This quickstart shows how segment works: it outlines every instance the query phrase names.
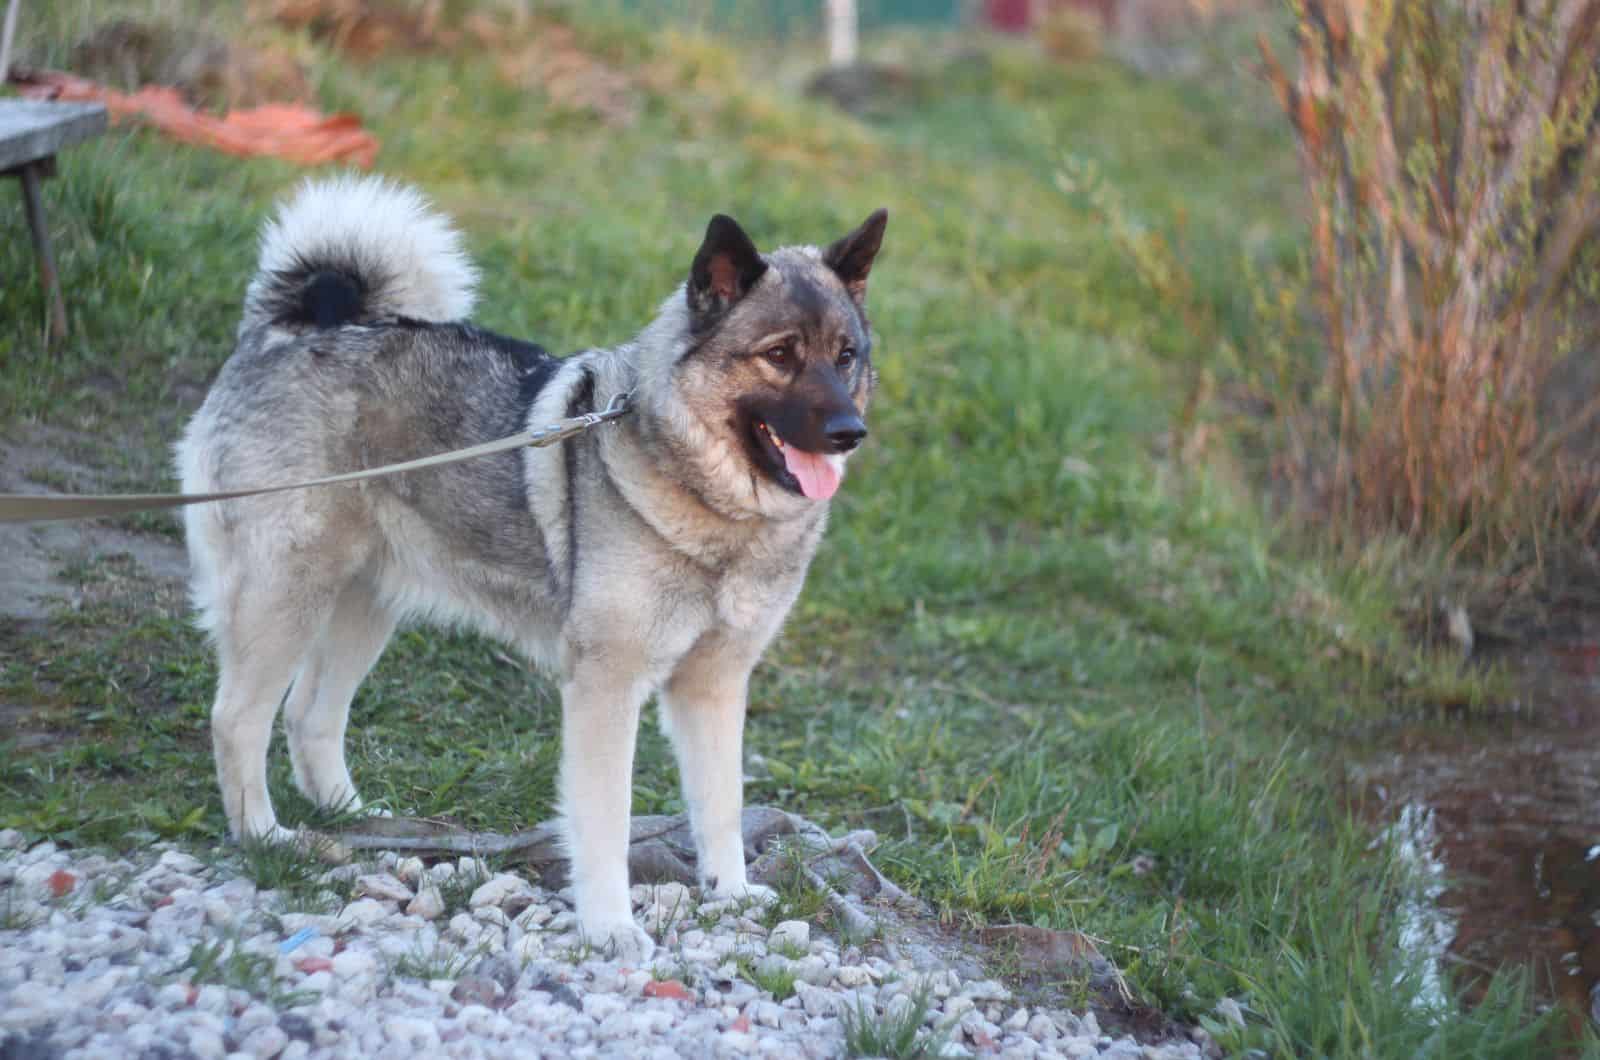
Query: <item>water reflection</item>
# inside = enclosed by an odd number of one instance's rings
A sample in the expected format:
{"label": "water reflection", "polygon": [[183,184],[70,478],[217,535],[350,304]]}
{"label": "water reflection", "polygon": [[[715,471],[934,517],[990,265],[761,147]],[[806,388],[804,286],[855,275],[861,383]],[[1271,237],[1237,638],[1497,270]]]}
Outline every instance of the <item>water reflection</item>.
{"label": "water reflection", "polygon": [[1444,726],[1433,724],[1405,727],[1354,771],[1360,789],[1398,833],[1405,857],[1422,870],[1424,901],[1439,913],[1431,920],[1421,908],[1407,912],[1407,937],[1422,949],[1441,949],[1473,1001],[1482,988],[1482,974],[1511,961],[1532,968],[1540,991],[1561,1001],[1577,1025],[1587,1017],[1600,975],[1600,661],[1600,639],[1586,637],[1523,655],[1517,662],[1528,695],[1519,708],[1478,723]]}
{"label": "water reflection", "polygon": [[1457,933],[1457,917],[1441,902],[1446,889],[1446,867],[1439,857],[1434,810],[1420,803],[1413,802],[1403,805],[1389,832],[1399,859],[1410,874],[1409,886],[1398,910],[1400,939],[1404,951],[1419,963],[1423,986],[1418,996],[1418,1007],[1441,1010],[1448,1000],[1442,981],[1442,961]]}

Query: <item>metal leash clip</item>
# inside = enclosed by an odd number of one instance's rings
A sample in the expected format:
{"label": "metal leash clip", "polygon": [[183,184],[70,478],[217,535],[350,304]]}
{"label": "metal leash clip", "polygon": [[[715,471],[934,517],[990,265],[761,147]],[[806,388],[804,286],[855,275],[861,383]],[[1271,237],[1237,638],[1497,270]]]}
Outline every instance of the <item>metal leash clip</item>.
{"label": "metal leash clip", "polygon": [[629,412],[632,390],[616,394],[604,410],[583,414],[531,433],[527,444],[532,447],[545,447],[582,433],[589,429],[609,421],[617,419]]}

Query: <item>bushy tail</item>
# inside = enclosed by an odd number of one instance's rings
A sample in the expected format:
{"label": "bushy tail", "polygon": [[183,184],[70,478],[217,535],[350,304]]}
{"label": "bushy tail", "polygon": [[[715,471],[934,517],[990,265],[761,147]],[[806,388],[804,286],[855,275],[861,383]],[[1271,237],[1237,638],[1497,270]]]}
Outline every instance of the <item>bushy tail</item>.
{"label": "bushy tail", "polygon": [[247,292],[240,332],[266,322],[288,327],[328,328],[372,319],[400,317],[429,321],[450,321],[468,316],[473,305],[477,272],[462,247],[459,234],[418,192],[380,177],[345,177],[304,183],[263,228],[258,271]]}

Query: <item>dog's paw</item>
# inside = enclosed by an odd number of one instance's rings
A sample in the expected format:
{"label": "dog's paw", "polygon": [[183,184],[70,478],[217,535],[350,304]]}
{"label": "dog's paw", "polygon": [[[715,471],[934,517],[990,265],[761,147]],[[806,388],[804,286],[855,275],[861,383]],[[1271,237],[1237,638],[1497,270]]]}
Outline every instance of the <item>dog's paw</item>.
{"label": "dog's paw", "polygon": [[625,921],[580,926],[580,934],[585,944],[599,957],[626,965],[637,967],[648,961],[655,951],[657,945],[639,925],[630,918]]}
{"label": "dog's paw", "polygon": [[297,847],[303,846],[304,836],[302,832],[274,823],[269,826],[251,829],[244,832],[238,840],[240,846],[246,847],[290,846]]}
{"label": "dog's paw", "polygon": [[766,907],[777,904],[780,898],[773,888],[760,884],[744,882],[729,886],[707,886],[704,891],[704,899],[716,901],[730,900],[751,905]]}
{"label": "dog's paw", "polygon": [[346,864],[351,858],[351,852],[333,837],[307,829],[291,829],[275,824],[269,828],[249,834],[239,841],[242,847],[278,846],[331,865]]}

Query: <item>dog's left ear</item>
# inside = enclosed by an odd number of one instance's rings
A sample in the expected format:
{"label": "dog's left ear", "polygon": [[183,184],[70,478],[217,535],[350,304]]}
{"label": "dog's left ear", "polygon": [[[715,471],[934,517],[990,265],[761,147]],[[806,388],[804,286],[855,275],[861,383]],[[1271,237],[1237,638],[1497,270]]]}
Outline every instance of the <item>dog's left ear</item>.
{"label": "dog's left ear", "polygon": [[700,330],[725,312],[751,289],[769,267],[753,243],[736,221],[719,213],[711,219],[703,242],[693,262],[686,290],[688,304],[695,330]]}
{"label": "dog's left ear", "polygon": [[874,260],[880,249],[887,222],[887,210],[879,207],[856,229],[831,245],[823,252],[822,259],[838,276],[858,305],[864,301],[867,278]]}

